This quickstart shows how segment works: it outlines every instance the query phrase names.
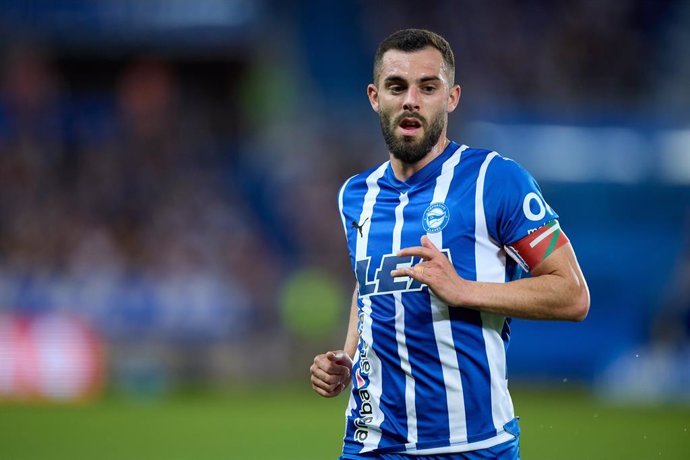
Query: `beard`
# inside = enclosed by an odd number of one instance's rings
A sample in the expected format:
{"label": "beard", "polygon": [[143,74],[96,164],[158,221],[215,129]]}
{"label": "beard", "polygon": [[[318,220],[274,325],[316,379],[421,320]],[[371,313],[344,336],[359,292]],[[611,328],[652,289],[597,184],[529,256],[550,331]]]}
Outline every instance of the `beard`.
{"label": "beard", "polygon": [[[407,164],[415,164],[426,156],[437,143],[444,128],[444,113],[442,112],[435,115],[429,123],[420,116],[412,113],[403,113],[393,122],[389,113],[382,111],[379,113],[381,128],[384,140],[391,154],[397,159]],[[424,130],[424,135],[418,140],[409,136],[396,136],[395,130],[403,118],[415,118],[420,122]]]}

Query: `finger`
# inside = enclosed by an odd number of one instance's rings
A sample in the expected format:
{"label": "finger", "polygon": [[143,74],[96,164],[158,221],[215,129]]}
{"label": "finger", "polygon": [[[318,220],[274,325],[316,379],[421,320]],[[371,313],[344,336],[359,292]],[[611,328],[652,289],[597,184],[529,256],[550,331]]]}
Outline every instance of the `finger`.
{"label": "finger", "polygon": [[350,367],[351,362],[343,358],[339,351],[329,351],[329,352],[319,355],[314,358],[314,363],[321,368],[330,371],[339,367]]}
{"label": "finger", "polygon": [[342,350],[327,352],[326,356],[330,361],[334,363],[342,366],[351,367],[352,363],[351,359],[347,353]]}
{"label": "finger", "polygon": [[426,268],[420,264],[418,264],[413,267],[409,267],[399,268],[391,271],[391,276],[395,278],[400,277],[410,277],[418,281],[422,281]]}
{"label": "finger", "polygon": [[423,247],[426,248],[435,254],[442,254],[427,235],[423,235],[420,240]]}
{"label": "finger", "polygon": [[339,383],[345,378],[350,376],[342,374],[331,373],[317,367],[313,366],[310,370],[311,375],[315,378],[327,384],[332,384]]}
{"label": "finger", "polygon": [[310,368],[311,375],[316,375],[328,383],[337,381],[348,380],[351,378],[351,368],[348,366],[338,365],[328,361],[315,359],[314,363]]}
{"label": "finger", "polygon": [[[343,374],[350,371],[351,366],[351,362],[341,360],[337,359],[337,353],[333,352],[328,352],[328,353],[321,355],[316,356],[314,360],[314,365],[315,365],[329,373],[338,374]],[[330,355],[336,355],[334,356],[328,356]]]}
{"label": "finger", "polygon": [[397,256],[402,257],[409,257],[407,256],[419,257],[425,260],[429,260],[436,254],[430,249],[425,247],[419,246],[411,247],[401,249],[397,254]]}
{"label": "finger", "polygon": [[329,383],[319,379],[316,376],[312,376],[311,379],[312,388],[316,390],[321,390],[324,392],[333,392],[342,385],[342,382]]}
{"label": "finger", "polygon": [[344,382],[348,380],[345,376],[334,375],[325,373],[321,371],[317,370],[311,373],[310,380],[312,384],[327,390],[332,390],[336,388]]}
{"label": "finger", "polygon": [[409,267],[404,267],[406,268],[401,268],[395,269],[390,272],[391,276],[395,278],[402,277],[413,277],[413,273],[411,268]]}
{"label": "finger", "polygon": [[339,393],[346,387],[349,382],[340,381],[333,383],[329,383],[324,381],[313,375],[311,377],[311,384],[312,388],[320,394],[325,396],[330,395],[332,396]]}
{"label": "finger", "polygon": [[320,395],[324,397],[329,398],[336,396],[338,393],[321,388],[312,384],[312,387],[315,392]]}

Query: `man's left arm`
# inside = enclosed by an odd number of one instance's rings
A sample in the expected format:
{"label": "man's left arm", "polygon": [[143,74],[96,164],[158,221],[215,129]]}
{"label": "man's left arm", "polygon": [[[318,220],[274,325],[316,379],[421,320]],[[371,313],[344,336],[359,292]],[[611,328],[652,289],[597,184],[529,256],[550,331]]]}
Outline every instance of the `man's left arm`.
{"label": "man's left arm", "polygon": [[398,255],[419,257],[424,260],[413,267],[400,268],[392,272],[393,277],[408,276],[428,286],[438,298],[451,306],[469,308],[516,318],[533,319],[581,321],[586,317],[589,309],[590,301],[588,288],[571,244],[567,243],[552,252],[531,269],[532,277],[504,283],[497,283],[465,280],[458,275],[448,258],[436,248],[426,235],[421,238],[421,246],[407,248],[400,251]]}

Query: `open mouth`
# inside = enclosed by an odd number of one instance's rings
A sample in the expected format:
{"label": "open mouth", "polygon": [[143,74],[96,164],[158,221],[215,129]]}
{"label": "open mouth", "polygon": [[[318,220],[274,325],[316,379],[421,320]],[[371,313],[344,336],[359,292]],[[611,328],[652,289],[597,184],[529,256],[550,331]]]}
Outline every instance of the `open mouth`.
{"label": "open mouth", "polygon": [[420,120],[416,118],[408,118],[401,119],[399,125],[404,135],[411,135],[417,132],[422,126],[422,124]]}

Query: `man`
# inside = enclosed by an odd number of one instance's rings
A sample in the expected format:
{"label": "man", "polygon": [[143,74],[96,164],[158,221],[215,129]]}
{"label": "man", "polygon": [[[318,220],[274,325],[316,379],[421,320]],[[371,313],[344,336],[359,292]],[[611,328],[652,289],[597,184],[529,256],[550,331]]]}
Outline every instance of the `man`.
{"label": "man", "polygon": [[534,179],[516,163],[493,152],[456,144],[446,138],[448,115],[459,105],[460,87],[454,83],[455,59],[446,39],[426,30],[411,29],[395,32],[380,44],[375,56],[374,81],[366,90],[373,110],[378,113],[390,160],[348,180],[339,191],[339,205],[357,284],[352,301],[349,327],[344,349],[317,355],[310,369],[312,388],[323,397],[335,397],[352,381],[342,459],[377,458],[389,459],[420,458],[448,459],[519,458],[519,429],[507,387],[506,364],[510,317],[582,321],[589,310],[589,293],[571,245],[559,225],[556,213],[546,204]]}

